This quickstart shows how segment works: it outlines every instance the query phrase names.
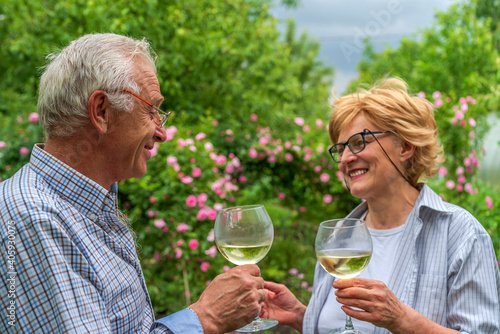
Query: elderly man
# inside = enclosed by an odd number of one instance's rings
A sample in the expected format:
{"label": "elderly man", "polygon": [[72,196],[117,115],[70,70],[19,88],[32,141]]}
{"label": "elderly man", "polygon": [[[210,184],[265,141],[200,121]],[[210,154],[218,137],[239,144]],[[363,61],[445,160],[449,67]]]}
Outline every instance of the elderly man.
{"label": "elderly man", "polygon": [[58,54],[50,56],[51,61],[41,77],[38,109],[46,137],[45,145],[35,145],[29,163],[11,178],[0,184],[1,249],[9,251],[8,261],[1,261],[0,266],[7,295],[3,294],[4,315],[0,325],[0,332],[48,333],[224,333],[246,324],[259,313],[260,304],[265,298],[264,282],[256,265],[240,266],[216,277],[198,300],[188,308],[156,321],[131,234],[120,216],[117,206],[117,180],[144,176],[154,143],[166,141],[164,125],[170,115],[159,110],[162,97],[150,48],[147,42],[113,34],[92,34],[75,40]]}

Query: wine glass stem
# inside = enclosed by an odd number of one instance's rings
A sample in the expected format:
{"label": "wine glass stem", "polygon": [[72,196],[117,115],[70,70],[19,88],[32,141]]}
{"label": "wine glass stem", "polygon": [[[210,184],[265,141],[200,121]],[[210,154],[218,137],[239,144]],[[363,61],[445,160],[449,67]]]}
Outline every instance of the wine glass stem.
{"label": "wine glass stem", "polygon": [[354,326],[353,326],[351,317],[346,315],[346,322],[345,329],[348,330],[353,330],[354,328]]}
{"label": "wine glass stem", "polygon": [[252,321],[255,322],[261,322],[261,318],[259,316],[255,316],[257,317]]}

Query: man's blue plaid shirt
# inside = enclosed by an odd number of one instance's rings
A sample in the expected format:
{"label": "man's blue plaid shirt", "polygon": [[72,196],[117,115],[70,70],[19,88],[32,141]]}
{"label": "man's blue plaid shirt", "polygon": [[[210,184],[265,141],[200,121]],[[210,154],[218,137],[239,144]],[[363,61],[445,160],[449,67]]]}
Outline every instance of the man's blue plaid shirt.
{"label": "man's blue plaid shirt", "polygon": [[[9,290],[15,294],[2,294],[2,320],[0,324],[0,332],[47,333],[203,333],[200,322],[195,314],[189,308],[155,323],[153,310],[131,234],[128,229],[117,217],[117,184],[109,191],[61,162],[43,150],[43,146],[37,145],[33,150],[30,162],[11,178],[0,183],[0,247],[3,259],[0,264],[4,292]],[[15,240],[15,254],[8,257],[9,240]],[[10,309],[15,309],[14,321],[10,323],[8,305],[15,305]]]}

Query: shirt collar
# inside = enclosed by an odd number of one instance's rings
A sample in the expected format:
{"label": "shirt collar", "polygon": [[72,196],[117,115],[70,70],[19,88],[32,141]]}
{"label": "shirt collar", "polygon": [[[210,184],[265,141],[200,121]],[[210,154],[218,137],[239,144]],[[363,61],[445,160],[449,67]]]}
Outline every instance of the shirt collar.
{"label": "shirt collar", "polygon": [[44,144],[36,144],[32,152],[30,160],[31,168],[37,172],[42,178],[45,183],[43,186],[48,187],[55,193],[72,204],[81,213],[91,220],[96,221],[106,206],[116,208],[116,199],[117,187],[116,183],[112,184],[110,191],[107,190],[94,181],[62,162],[44,150]]}
{"label": "shirt collar", "polygon": [[446,206],[441,197],[436,193],[428,186],[425,184],[423,184],[422,188],[415,204],[415,206],[420,208],[419,216],[422,214],[422,210],[429,209],[440,212],[445,213],[452,213]]}

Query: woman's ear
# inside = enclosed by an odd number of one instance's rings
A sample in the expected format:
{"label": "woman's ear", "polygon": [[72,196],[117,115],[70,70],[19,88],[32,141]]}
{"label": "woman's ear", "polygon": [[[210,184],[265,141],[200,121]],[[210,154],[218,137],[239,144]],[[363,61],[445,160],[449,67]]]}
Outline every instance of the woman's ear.
{"label": "woman's ear", "polygon": [[88,101],[88,107],[89,117],[92,125],[99,134],[105,134],[109,129],[110,123],[109,125],[111,115],[110,110],[110,105],[109,101],[105,92],[101,90],[97,90],[93,92]]}
{"label": "woman's ear", "polygon": [[400,161],[403,162],[409,160],[413,155],[415,151],[416,146],[408,142],[404,141],[402,144],[400,154]]}

